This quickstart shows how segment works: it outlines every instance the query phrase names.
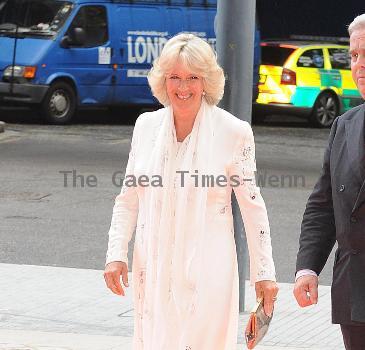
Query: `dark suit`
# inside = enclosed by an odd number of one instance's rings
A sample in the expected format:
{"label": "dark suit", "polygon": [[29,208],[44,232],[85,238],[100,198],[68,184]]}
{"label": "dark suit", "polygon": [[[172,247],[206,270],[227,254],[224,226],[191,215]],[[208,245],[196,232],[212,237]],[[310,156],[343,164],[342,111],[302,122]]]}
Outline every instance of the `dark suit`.
{"label": "dark suit", "polygon": [[328,146],[325,153],[323,167],[320,177],[308,201],[303,219],[300,240],[300,246],[297,258],[297,271],[303,269],[310,269],[319,274],[323,268],[336,241],[338,242],[338,248],[335,255],[332,290],[332,322],[347,325],[359,325],[359,321],[365,326],[365,166],[365,137],[364,132],[365,104],[352,109],[336,119],[331,129]]}

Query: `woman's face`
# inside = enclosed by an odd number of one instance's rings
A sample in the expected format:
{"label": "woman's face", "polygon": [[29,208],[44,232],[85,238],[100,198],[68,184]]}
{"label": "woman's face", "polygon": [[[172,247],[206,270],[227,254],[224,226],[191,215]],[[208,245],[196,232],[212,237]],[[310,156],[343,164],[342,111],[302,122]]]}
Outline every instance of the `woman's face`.
{"label": "woman's face", "polygon": [[167,93],[175,114],[181,114],[185,115],[190,113],[196,115],[200,107],[204,88],[203,85],[203,78],[189,70],[181,63],[178,61],[166,76],[166,85]]}

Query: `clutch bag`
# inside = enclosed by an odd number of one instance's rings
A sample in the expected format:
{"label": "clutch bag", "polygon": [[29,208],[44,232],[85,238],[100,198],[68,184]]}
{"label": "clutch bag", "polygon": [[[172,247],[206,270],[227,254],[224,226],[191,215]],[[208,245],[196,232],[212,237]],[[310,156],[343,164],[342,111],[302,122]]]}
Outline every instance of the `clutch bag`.
{"label": "clutch bag", "polygon": [[273,315],[270,317],[266,315],[264,311],[264,307],[263,298],[259,298],[251,312],[245,332],[245,337],[248,350],[249,349],[253,349],[260,342],[267,332]]}

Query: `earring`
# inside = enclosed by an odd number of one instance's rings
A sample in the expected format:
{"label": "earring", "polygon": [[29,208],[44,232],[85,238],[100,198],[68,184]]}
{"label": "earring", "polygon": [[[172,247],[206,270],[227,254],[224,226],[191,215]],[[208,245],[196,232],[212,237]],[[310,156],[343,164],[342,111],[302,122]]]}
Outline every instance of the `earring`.
{"label": "earring", "polygon": [[202,94],[204,97],[206,94],[206,92],[204,90]]}

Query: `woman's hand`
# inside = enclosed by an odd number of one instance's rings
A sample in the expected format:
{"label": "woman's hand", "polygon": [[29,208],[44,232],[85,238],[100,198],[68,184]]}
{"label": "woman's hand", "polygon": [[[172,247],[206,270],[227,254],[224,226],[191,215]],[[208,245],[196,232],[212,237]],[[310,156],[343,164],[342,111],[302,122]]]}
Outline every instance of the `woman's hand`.
{"label": "woman's hand", "polygon": [[255,283],[256,296],[257,298],[258,299],[263,297],[264,301],[264,310],[266,315],[271,316],[273,311],[274,305],[278,291],[279,290],[277,284],[273,281],[265,280],[263,281],[259,281]]}
{"label": "woman's hand", "polygon": [[106,265],[104,273],[104,277],[107,287],[114,293],[118,295],[125,295],[123,288],[120,282],[120,276],[122,276],[122,280],[125,287],[129,287],[128,280],[128,268],[126,262],[115,261],[117,262],[112,262]]}

